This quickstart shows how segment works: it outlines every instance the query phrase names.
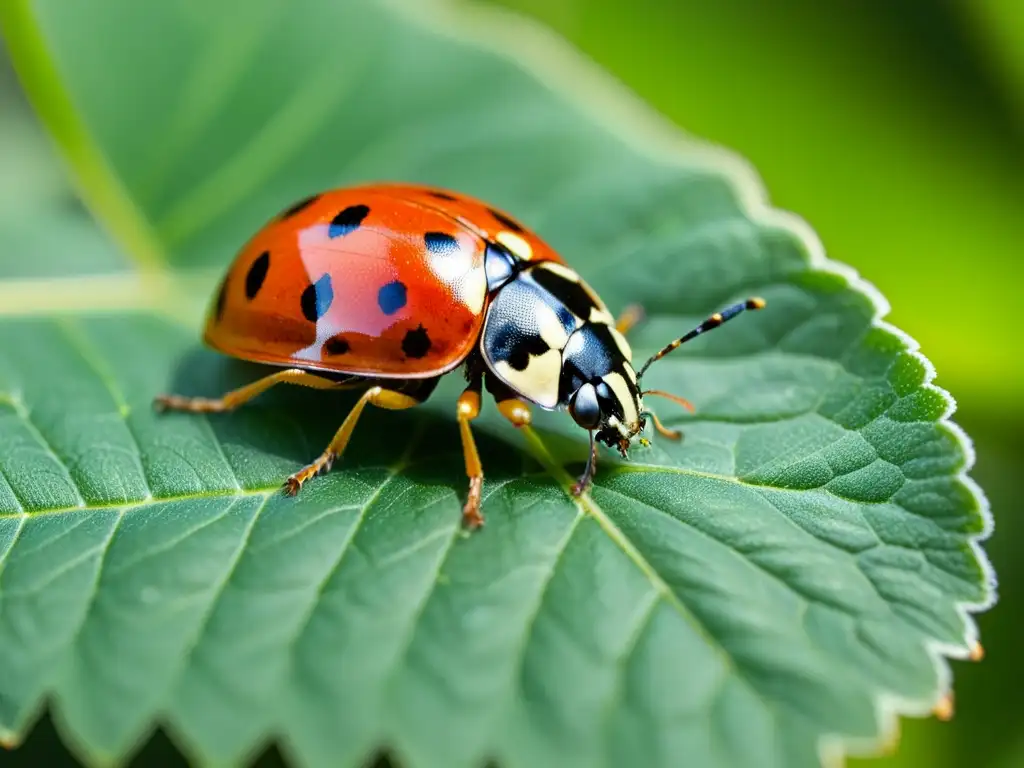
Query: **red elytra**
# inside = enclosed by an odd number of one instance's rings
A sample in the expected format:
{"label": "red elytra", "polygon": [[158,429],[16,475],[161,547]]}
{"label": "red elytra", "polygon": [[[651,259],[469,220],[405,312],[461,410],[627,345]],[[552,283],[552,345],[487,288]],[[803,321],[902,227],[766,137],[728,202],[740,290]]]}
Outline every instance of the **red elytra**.
{"label": "red elytra", "polygon": [[484,260],[487,245],[500,237],[534,260],[564,262],[552,248],[509,216],[476,200],[443,190],[412,185],[379,185],[330,191],[296,204],[265,226],[243,247],[226,275],[205,330],[206,343],[225,354],[257,362],[386,378],[429,378],[458,367],[477,343],[488,299]]}

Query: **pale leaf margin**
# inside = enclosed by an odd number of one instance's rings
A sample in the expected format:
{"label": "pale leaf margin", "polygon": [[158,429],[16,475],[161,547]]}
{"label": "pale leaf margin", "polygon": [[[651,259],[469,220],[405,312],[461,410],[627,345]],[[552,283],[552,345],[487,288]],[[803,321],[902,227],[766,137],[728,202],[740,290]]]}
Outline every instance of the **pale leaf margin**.
{"label": "pale leaf margin", "polygon": [[[758,174],[747,161],[727,150],[687,135],[552,31],[537,22],[507,10],[452,0],[378,0],[431,32],[499,54],[528,73],[598,125],[603,125],[638,152],[662,163],[704,167],[724,175],[731,183],[746,214],[760,224],[789,231],[804,245],[811,269],[841,277],[850,289],[868,297],[874,308],[872,326],[895,336],[926,371],[922,387],[939,395],[947,405],[937,423],[950,433],[964,453],[964,464],[956,478],[976,501],[983,526],[968,542],[985,578],[985,600],[955,604],[966,630],[959,646],[929,639],[925,648],[937,672],[938,683],[931,697],[909,699],[885,690],[875,691],[876,739],[855,739],[837,733],[820,737],[817,751],[824,766],[842,765],[846,755],[873,756],[890,749],[898,740],[900,715],[927,716],[949,695],[953,681],[948,659],[969,659],[980,647],[973,614],[987,609],[996,603],[996,575],[981,546],[994,530],[990,506],[982,490],[969,476],[976,458],[971,439],[950,418],[957,408],[952,395],[932,383],[937,373],[914,339],[883,320],[891,308],[879,291],[848,266],[829,260],[814,230],[799,216],[772,207]],[[135,305],[141,295],[166,310],[169,296],[182,297],[181,285],[170,286],[158,273],[165,263],[157,240],[75,113],[70,96],[63,89],[38,28],[31,23],[30,0],[8,0],[0,10],[8,41],[21,49],[21,58],[47,86],[29,91],[29,97],[61,151],[84,202],[138,266],[138,276],[98,278],[121,290],[126,306]],[[0,314],[44,313],[68,307],[28,305],[24,300],[13,311]],[[530,448],[546,466],[551,463],[542,444]],[[28,39],[16,39],[15,30],[29,33]],[[581,501],[585,510],[593,507],[587,495]],[[139,280],[151,290],[137,291]],[[42,298],[43,291],[30,291],[31,295]],[[551,472],[558,481],[564,470]]]}
{"label": "pale leaf margin", "polygon": [[976,500],[984,529],[969,542],[985,577],[986,599],[977,603],[959,602],[955,605],[966,629],[960,647],[932,639],[925,644],[940,681],[932,698],[909,699],[884,690],[875,692],[876,739],[855,739],[837,733],[820,737],[818,750],[823,766],[843,765],[846,755],[877,756],[892,748],[899,740],[899,715],[928,716],[950,694],[953,679],[948,659],[969,659],[980,647],[978,630],[972,614],[986,610],[996,603],[996,575],[981,545],[991,535],[994,524],[987,496],[968,474],[977,460],[971,439],[951,418],[957,407],[952,395],[932,383],[937,373],[911,336],[882,320],[892,309],[883,295],[852,268],[829,259],[816,232],[798,215],[772,207],[760,177],[750,163],[732,152],[688,135],[547,27],[531,19],[503,9],[470,5],[456,0],[382,0],[435,33],[482,46],[478,41],[487,41],[487,46],[513,61],[598,124],[604,124],[637,151],[664,163],[678,162],[690,168],[697,164],[724,173],[731,181],[745,212],[756,222],[790,231],[805,245],[811,269],[840,276],[851,289],[868,297],[875,309],[871,325],[899,338],[908,354],[921,363],[926,375],[922,387],[939,395],[947,406],[937,422],[950,432],[964,452],[965,462],[957,478]]}

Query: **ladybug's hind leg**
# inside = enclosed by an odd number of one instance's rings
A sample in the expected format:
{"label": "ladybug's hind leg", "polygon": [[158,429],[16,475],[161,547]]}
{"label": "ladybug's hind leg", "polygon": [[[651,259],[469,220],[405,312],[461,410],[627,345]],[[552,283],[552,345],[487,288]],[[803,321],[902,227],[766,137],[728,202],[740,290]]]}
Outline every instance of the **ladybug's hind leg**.
{"label": "ladybug's hind leg", "polygon": [[319,376],[300,368],[292,368],[276,372],[249,384],[229,392],[218,398],[190,397],[172,394],[158,395],[154,400],[154,407],[158,410],[173,410],[200,413],[221,412],[233,410],[279,383],[287,383],[319,389],[338,389],[352,386],[351,382],[344,381],[340,382]]}
{"label": "ladybug's hind leg", "polygon": [[342,454],[348,443],[363,411],[367,405],[390,410],[402,410],[414,407],[422,403],[436,387],[437,379],[431,379],[418,382],[408,393],[402,392],[379,385],[372,386],[363,393],[354,405],[324,452],[310,464],[288,477],[284,485],[284,491],[289,495],[295,495],[306,481],[318,474],[329,470],[335,460]]}
{"label": "ladybug's hind leg", "polygon": [[616,330],[625,335],[634,327],[644,320],[645,314],[642,306],[638,304],[631,304],[625,308],[616,321]]}

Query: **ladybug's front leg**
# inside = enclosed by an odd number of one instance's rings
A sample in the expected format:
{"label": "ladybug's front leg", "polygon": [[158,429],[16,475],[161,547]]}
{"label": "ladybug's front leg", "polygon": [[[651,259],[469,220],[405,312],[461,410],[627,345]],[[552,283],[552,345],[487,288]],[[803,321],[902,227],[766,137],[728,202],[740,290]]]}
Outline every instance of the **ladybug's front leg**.
{"label": "ladybug's front leg", "polygon": [[597,455],[597,444],[594,431],[590,429],[589,434],[590,441],[588,459],[583,475],[577,480],[572,489],[573,496],[579,496],[589,489],[594,477],[596,471]]}
{"label": "ladybug's front leg", "polygon": [[484,519],[480,511],[483,479],[482,466],[469,423],[480,414],[482,377],[478,372],[471,379],[466,389],[459,398],[457,404],[457,417],[460,430],[466,470],[469,481],[469,490],[466,503],[463,508],[463,524],[471,530],[483,525]]}

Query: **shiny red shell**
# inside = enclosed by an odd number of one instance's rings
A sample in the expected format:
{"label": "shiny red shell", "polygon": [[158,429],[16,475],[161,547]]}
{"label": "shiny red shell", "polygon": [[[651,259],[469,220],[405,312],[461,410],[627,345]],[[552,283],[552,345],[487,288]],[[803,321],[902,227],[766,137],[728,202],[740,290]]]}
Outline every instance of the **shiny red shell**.
{"label": "shiny red shell", "polygon": [[489,299],[484,271],[484,256],[489,242],[499,242],[518,258],[563,262],[553,249],[506,214],[475,199],[446,190],[410,185],[379,184],[330,191],[299,202],[262,228],[242,249],[227,273],[207,320],[205,342],[228,355],[256,362],[386,378],[427,378],[453,369],[469,355],[478,340]]}

